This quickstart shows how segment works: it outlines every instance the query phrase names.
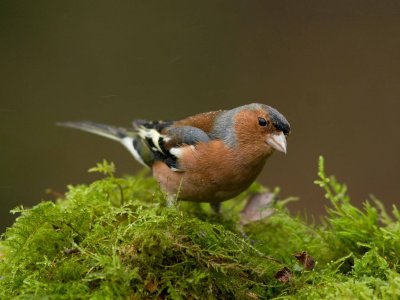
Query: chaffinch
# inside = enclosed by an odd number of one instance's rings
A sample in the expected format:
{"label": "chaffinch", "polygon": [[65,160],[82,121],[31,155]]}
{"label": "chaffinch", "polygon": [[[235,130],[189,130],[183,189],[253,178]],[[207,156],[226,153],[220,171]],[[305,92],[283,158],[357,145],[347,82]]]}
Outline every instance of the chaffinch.
{"label": "chaffinch", "polygon": [[286,153],[287,147],[286,137],[290,132],[290,125],[284,116],[275,109],[263,104],[254,103],[227,110],[221,110],[198,114],[179,121],[155,121],[137,120],[133,121],[133,128],[129,129],[94,123],[89,121],[59,123],[59,125],[78,129],[96,134],[118,141],[124,145],[138,162],[151,168],[154,176],[168,196],[174,199],[199,202],[209,202],[214,210],[218,211],[221,202],[230,199],[245,190],[256,178],[262,169],[266,160],[275,150]]}

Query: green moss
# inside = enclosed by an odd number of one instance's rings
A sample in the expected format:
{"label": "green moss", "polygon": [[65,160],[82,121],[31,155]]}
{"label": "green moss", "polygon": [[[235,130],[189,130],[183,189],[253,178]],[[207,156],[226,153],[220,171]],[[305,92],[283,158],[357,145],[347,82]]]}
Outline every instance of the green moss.
{"label": "green moss", "polygon": [[[0,246],[0,299],[230,299],[261,299],[270,298],[293,299],[398,299],[400,295],[399,255],[400,251],[400,212],[394,207],[392,219],[379,201],[367,202],[361,210],[351,205],[345,186],[337,182],[334,177],[325,175],[323,159],[320,158],[319,179],[316,183],[324,189],[331,204],[325,222],[320,225],[308,225],[302,218],[290,216],[283,200],[275,204],[276,212],[269,218],[252,223],[244,227],[239,225],[239,213],[249,193],[261,190],[256,184],[246,193],[224,204],[224,217],[213,215],[207,206],[190,203],[179,203],[174,207],[167,207],[165,199],[154,180],[143,175],[120,178],[114,177],[115,166],[104,162],[90,170],[105,173],[107,177],[91,184],[71,187],[63,199],[41,203],[31,209],[18,208],[12,212],[21,214],[3,236]],[[316,267],[308,272],[292,254],[305,251],[315,259]],[[277,280],[275,274],[286,266],[290,271],[288,283]]]}

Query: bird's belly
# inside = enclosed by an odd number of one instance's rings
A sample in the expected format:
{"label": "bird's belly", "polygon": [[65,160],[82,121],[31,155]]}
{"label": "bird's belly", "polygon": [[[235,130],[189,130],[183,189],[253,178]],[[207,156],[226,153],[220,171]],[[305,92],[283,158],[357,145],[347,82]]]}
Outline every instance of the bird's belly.
{"label": "bird's belly", "polygon": [[184,201],[205,202],[219,202],[231,199],[247,189],[261,171],[263,164],[259,164],[251,169],[239,171],[231,168],[225,170],[222,165],[216,173],[211,170],[208,171],[203,169],[202,172],[174,172],[162,162],[157,162],[153,167],[153,174],[159,183],[162,190],[170,196]]}

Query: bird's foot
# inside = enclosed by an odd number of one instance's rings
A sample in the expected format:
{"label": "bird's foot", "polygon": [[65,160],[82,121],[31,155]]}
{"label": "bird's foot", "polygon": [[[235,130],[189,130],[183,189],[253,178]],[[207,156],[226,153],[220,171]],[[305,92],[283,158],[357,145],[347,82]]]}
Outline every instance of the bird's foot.
{"label": "bird's foot", "polygon": [[218,215],[222,215],[222,213],[221,206],[222,206],[221,202],[210,202],[210,205],[212,209],[214,212],[215,213]]}

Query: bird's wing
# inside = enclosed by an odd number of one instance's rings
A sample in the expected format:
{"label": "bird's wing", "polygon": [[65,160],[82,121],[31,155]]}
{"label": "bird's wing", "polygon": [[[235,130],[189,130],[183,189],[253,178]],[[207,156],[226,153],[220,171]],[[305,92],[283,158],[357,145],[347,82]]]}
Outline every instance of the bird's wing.
{"label": "bird's wing", "polygon": [[183,171],[179,166],[179,158],[183,148],[195,145],[201,142],[206,142],[210,141],[209,135],[201,129],[193,126],[180,125],[170,121],[153,121],[137,120],[133,122],[133,128],[129,129],[102,124],[89,121],[67,122],[57,123],[57,125],[81,130],[92,133],[118,141],[124,145],[137,161],[146,166],[151,167],[155,161],[162,161],[170,168],[175,171]]}
{"label": "bird's wing", "polygon": [[205,143],[210,141],[210,136],[201,129],[191,126],[185,126],[177,125],[173,122],[161,121],[151,122],[147,122],[143,120],[137,120],[133,122],[133,124],[142,140],[146,142],[146,143],[153,152],[155,160],[159,160],[162,161],[175,171],[184,171],[179,166],[179,161],[181,150],[185,147],[196,145],[196,144],[201,142]]}

